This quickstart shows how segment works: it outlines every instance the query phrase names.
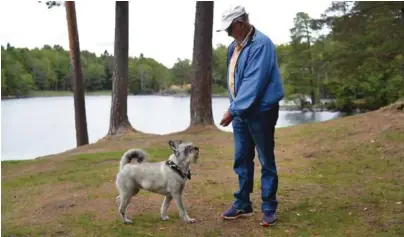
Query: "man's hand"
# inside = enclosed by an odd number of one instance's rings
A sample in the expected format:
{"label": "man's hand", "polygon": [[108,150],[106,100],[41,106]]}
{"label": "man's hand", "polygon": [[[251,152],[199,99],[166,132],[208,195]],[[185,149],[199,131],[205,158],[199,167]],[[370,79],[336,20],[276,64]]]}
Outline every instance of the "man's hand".
{"label": "man's hand", "polygon": [[224,114],[222,120],[221,119],[220,125],[225,127],[229,125],[232,120],[232,117],[229,111],[227,110]]}

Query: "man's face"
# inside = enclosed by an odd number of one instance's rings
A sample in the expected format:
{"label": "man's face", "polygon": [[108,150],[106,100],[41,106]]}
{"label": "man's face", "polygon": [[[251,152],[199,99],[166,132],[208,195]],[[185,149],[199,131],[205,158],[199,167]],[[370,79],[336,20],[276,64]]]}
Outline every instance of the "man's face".
{"label": "man's face", "polygon": [[237,41],[242,41],[243,39],[243,29],[244,25],[243,22],[239,21],[234,21],[230,26],[230,27],[226,29],[226,32],[229,34],[227,35],[232,37]]}

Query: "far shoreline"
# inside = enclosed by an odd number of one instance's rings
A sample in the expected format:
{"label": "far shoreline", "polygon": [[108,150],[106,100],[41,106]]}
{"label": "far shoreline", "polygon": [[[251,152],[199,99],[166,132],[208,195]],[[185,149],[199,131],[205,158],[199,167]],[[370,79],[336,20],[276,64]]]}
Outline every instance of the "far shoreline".
{"label": "far shoreline", "polygon": [[[1,100],[5,100],[26,99],[35,98],[58,97],[72,97],[74,92],[68,91],[32,91],[29,95],[19,96],[2,96]],[[331,109],[322,104],[313,106],[312,108],[302,108],[297,105],[281,105],[279,110],[285,111],[289,111],[312,112],[343,112],[336,109]],[[175,97],[182,98],[186,97],[190,97],[190,94],[185,92],[173,92],[168,92],[147,93],[133,94],[128,94],[128,96],[158,96]],[[85,96],[111,96],[111,91],[107,91],[95,91],[85,92]],[[228,98],[227,93],[220,93],[212,94],[212,98]]]}

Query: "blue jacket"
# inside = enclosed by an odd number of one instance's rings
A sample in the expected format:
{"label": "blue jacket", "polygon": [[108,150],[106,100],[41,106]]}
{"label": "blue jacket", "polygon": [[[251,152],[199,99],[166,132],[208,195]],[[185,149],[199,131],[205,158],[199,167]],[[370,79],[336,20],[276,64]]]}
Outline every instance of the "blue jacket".
{"label": "blue jacket", "polygon": [[[269,110],[273,105],[277,104],[284,96],[284,92],[277,60],[275,46],[268,36],[253,28],[250,39],[243,48],[240,54],[236,65],[234,82],[235,86],[235,99],[233,100],[228,86],[228,92],[230,100],[230,104],[229,111],[232,116],[248,117],[250,115]],[[227,63],[228,66],[236,44],[235,41],[228,46]],[[228,82],[228,69],[227,71],[227,84]]]}

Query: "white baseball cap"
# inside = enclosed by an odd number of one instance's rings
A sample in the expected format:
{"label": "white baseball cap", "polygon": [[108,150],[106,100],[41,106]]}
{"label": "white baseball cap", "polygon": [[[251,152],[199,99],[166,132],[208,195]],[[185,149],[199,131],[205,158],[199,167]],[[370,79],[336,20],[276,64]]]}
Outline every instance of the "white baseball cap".
{"label": "white baseball cap", "polygon": [[220,28],[217,31],[217,32],[224,31],[228,28],[229,28],[233,21],[235,19],[240,16],[244,14],[246,14],[245,8],[244,7],[239,5],[234,5],[236,6],[232,6],[228,9],[224,11],[222,15]]}

